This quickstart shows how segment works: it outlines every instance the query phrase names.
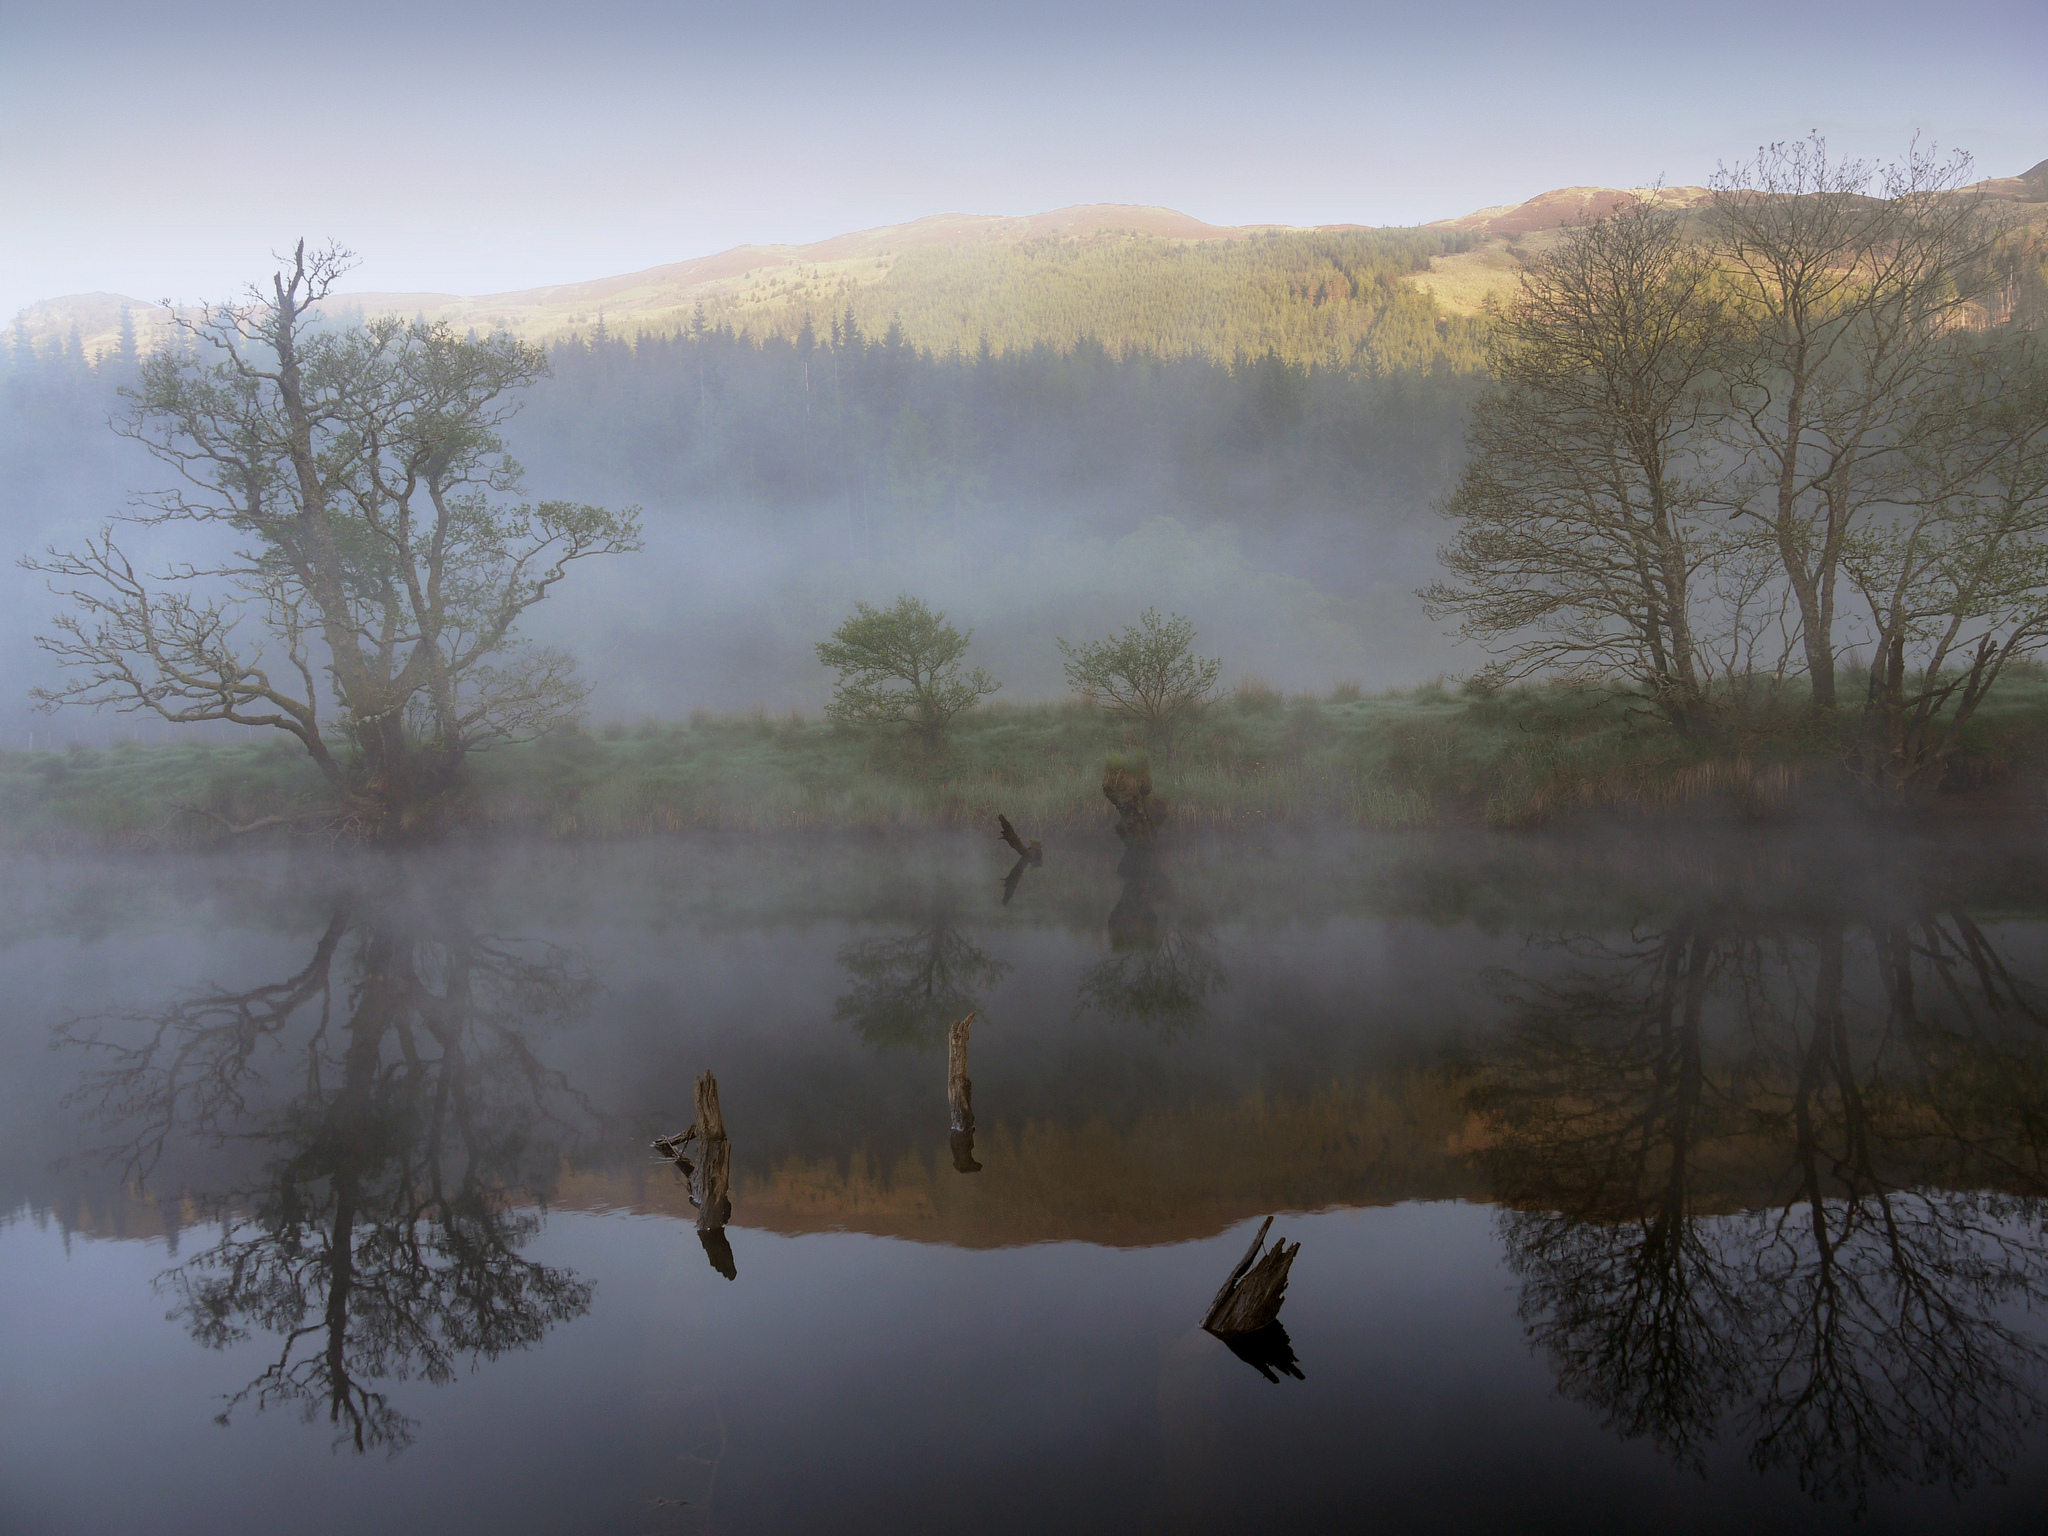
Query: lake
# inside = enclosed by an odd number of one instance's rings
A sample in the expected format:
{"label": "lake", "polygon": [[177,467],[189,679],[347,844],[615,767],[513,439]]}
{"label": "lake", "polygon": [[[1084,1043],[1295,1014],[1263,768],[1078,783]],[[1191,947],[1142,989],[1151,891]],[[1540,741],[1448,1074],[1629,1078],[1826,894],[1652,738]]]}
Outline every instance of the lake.
{"label": "lake", "polygon": [[[513,843],[377,856],[318,848],[212,857],[9,858],[0,898],[0,1524],[10,1531],[767,1532],[1401,1530],[2035,1530],[2048,1496],[2048,861],[2038,833],[1999,828],[1870,840],[1833,832],[1187,836],[1134,859],[1109,835],[1056,839],[1033,866],[984,835],[688,837],[626,845]],[[1199,1325],[1265,1219],[1296,1255],[1276,1326],[1225,1339]],[[729,1217],[693,1206],[702,1139],[677,1163],[649,1145],[688,1126],[708,1072],[730,1141]],[[949,1027],[972,1014],[963,1042],[971,1130],[949,1104]]]}

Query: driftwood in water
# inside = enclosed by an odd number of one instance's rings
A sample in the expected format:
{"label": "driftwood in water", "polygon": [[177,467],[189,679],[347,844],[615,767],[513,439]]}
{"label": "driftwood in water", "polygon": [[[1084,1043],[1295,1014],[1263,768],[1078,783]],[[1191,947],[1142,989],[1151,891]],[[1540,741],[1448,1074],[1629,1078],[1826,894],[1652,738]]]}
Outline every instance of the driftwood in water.
{"label": "driftwood in water", "polygon": [[1043,855],[1042,843],[1034,838],[1027,846],[1006,816],[999,813],[999,837],[1023,858],[1035,866],[1042,863]]}
{"label": "driftwood in water", "polygon": [[1007,906],[1028,869],[1038,867],[1043,863],[1043,844],[1034,838],[1027,846],[1005,815],[998,814],[999,837],[1018,853],[1018,858],[1004,879],[1002,904]]}
{"label": "driftwood in water", "polygon": [[979,1172],[982,1166],[973,1156],[975,1122],[972,1107],[972,1086],[968,1071],[968,1042],[970,1028],[977,1014],[971,1013],[950,1026],[948,1034],[948,1070],[947,1093],[950,1116],[950,1145],[954,1167],[959,1173]]}
{"label": "driftwood in water", "polygon": [[977,1014],[972,1013],[950,1025],[948,1036],[948,1070],[947,1091],[951,1129],[956,1132],[973,1132],[975,1124],[971,1101],[972,1087],[968,1071],[968,1042],[971,1025]]}
{"label": "driftwood in water", "polygon": [[724,1127],[715,1078],[708,1071],[696,1081],[696,1119],[699,1147],[691,1183],[692,1198],[698,1206],[697,1229],[702,1234],[724,1227],[730,1216],[729,1184],[730,1148]]}
{"label": "driftwood in water", "polygon": [[[671,1157],[688,1178],[691,1202],[698,1208],[696,1227],[700,1234],[716,1233],[729,1219],[730,1146],[725,1131],[715,1078],[708,1071],[695,1082],[696,1117],[683,1133],[656,1139],[651,1145],[665,1156]],[[694,1156],[685,1156],[692,1141],[696,1143]],[[722,1268],[714,1254],[713,1265]]]}
{"label": "driftwood in water", "polygon": [[1300,1245],[1277,1241],[1262,1257],[1259,1252],[1273,1218],[1268,1216],[1246,1252],[1215,1297],[1200,1326],[1218,1337],[1252,1333],[1274,1322],[1284,1298],[1288,1274]]}

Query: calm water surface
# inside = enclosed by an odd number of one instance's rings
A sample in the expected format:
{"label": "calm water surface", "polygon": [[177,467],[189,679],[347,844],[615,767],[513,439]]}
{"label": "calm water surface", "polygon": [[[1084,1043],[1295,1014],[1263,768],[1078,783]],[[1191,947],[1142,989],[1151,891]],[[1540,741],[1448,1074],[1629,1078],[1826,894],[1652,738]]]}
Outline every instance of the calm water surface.
{"label": "calm water surface", "polygon": [[[1872,844],[1839,837],[1192,839],[1134,867],[1110,839],[1068,838],[1023,870],[991,839],[686,839],[627,847],[453,849],[413,858],[11,861],[0,876],[0,1527],[15,1532],[1241,1531],[1246,1529],[2035,1531],[2048,1504],[2048,869],[2038,837],[2003,832]],[[1265,1216],[1300,1249],[1278,1330],[1227,1345],[1196,1324]],[[700,1233],[683,1174],[647,1144],[690,1123],[695,1076],[715,1072],[732,1145],[732,1218]],[[946,1026],[972,1011],[973,1136],[948,1125]]]}

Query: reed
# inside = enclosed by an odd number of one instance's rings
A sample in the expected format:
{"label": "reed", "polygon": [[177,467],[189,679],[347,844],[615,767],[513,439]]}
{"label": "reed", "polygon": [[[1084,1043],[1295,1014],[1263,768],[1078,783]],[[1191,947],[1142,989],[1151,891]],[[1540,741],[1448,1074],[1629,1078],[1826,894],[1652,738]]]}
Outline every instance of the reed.
{"label": "reed", "polygon": [[[1712,742],[1681,742],[1623,692],[1589,685],[1453,691],[1435,683],[1407,694],[1285,698],[1252,686],[1212,706],[1172,747],[1145,760],[1156,791],[1177,823],[1208,828],[1333,821],[1390,829],[1459,824],[1521,829],[1591,814],[1644,819],[1793,817],[1837,794],[1848,730],[1815,731],[1795,693],[1778,689],[1761,703],[1731,698],[1725,728]],[[756,832],[836,828],[879,830],[990,823],[999,811],[1035,830],[1101,828],[1112,816],[1102,790],[1106,764],[1140,761],[1142,743],[1082,700],[983,708],[958,720],[943,750],[764,711],[562,733],[480,757],[466,807],[476,828],[602,839],[697,830]],[[0,842],[17,847],[199,847],[226,840],[225,825],[319,807],[321,784],[303,758],[283,743],[250,741],[0,753]],[[2003,683],[1973,724],[1950,780],[1965,790],[2036,786],[2048,761],[2048,673],[2028,669]]]}

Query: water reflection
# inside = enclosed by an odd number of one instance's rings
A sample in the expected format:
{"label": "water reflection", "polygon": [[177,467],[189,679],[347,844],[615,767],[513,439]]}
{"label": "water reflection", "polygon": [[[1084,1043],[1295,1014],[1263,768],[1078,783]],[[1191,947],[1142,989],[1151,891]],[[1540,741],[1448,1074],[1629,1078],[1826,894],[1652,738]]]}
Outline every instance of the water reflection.
{"label": "water reflection", "polygon": [[1471,1097],[1492,1138],[1480,1156],[1507,1211],[1500,1220],[1530,1339],[1556,1370],[1563,1393],[1596,1409],[1619,1435],[1647,1438],[1677,1460],[1697,1466],[1717,1436],[1739,1436],[1756,1469],[1790,1468],[1810,1495],[1865,1506],[1870,1488],[1904,1481],[1963,1489],[1999,1472],[2042,1412],[2043,1347],[2018,1325],[2022,1311],[2048,1302],[2044,1149],[2048,1044],[2038,994],[2016,978],[1984,931],[1960,912],[1928,912],[1852,923],[1838,915],[1785,917],[1727,905],[1697,907],[1623,944],[1565,940],[1575,964],[1561,976],[1497,975],[1514,1022],[1480,1064]]}
{"label": "water reflection", "polygon": [[1212,933],[1175,900],[1174,885],[1159,846],[1151,840],[1132,840],[1117,867],[1121,890],[1104,924],[1112,954],[1083,973],[1078,988],[1077,1011],[1096,1014],[1115,1024],[1146,1026],[1168,1041],[1197,1029],[1207,1016],[1210,996],[1227,988],[1230,982]]}
{"label": "water reflection", "polygon": [[1283,1375],[1299,1380],[1306,1379],[1284,1325],[1275,1321],[1256,1331],[1222,1336],[1222,1341],[1232,1354],[1259,1372],[1268,1382],[1277,1384]]}
{"label": "water reflection", "polygon": [[837,959],[853,983],[834,1004],[834,1018],[850,1025],[861,1039],[876,1046],[932,1049],[941,1044],[952,1021],[981,1009],[979,993],[1000,983],[1013,968],[972,943],[960,929],[952,903],[937,899],[921,922],[906,934],[853,940],[839,949]]}
{"label": "water reflection", "polygon": [[[226,1235],[161,1281],[180,1327],[209,1345],[248,1340],[269,1353],[237,1400],[324,1416],[352,1447],[400,1447],[414,1432],[393,1382],[549,1340],[533,1379],[605,1383],[608,1407],[577,1410],[596,1467],[648,1417],[635,1369],[739,1410],[734,1465],[771,1530],[787,1469],[831,1443],[890,1496],[930,1468],[891,1460],[930,1432],[930,1359],[960,1374],[960,1403],[1002,1402],[1003,1456],[1037,1434],[1064,1470],[1074,1439],[1048,1383],[1085,1357],[1090,1405],[1138,1384],[1141,1416],[1104,1408],[1088,1430],[1141,1448],[1172,1427],[1174,1492],[1207,1490],[1188,1526],[1298,1494],[1310,1529],[1374,1477],[1450,1486],[1477,1436],[1517,1464],[1557,1453],[1560,1485],[1625,1463],[1585,1412],[1686,1466],[1725,1472],[1731,1447],[1849,1512],[1892,1483],[1967,1488],[2019,1463],[2048,1367],[2024,1311],[2048,1303],[2048,1069],[2040,921],[1973,922],[1957,900],[1789,895],[1771,851],[1716,844],[1695,864],[1671,849],[1335,844],[1324,864],[1238,845],[1149,839],[1040,867],[1008,913],[957,869],[959,845],[796,873],[767,864],[758,901],[734,903],[758,849],[635,888],[628,851],[444,872],[398,900],[309,903],[280,979],[66,1031],[102,1057],[83,1093],[127,1178],[202,1195]],[[1177,1337],[1243,1244],[1207,1240],[1272,1211],[1310,1247],[1287,1314],[1321,1385],[1265,1391],[1306,1371],[1279,1323],[1180,1344],[1154,1401],[1152,1336]],[[742,1288],[719,1202],[646,1153],[649,1135],[674,1131],[707,1064],[740,1114],[730,1169],[732,1214],[758,1237]],[[548,1071],[546,1031],[580,1012],[592,989],[574,954],[482,932],[494,904],[504,925],[574,924],[606,968],[602,1024],[577,1039],[573,1084]],[[1469,1343],[1494,1395],[1428,1449],[1399,1437]],[[605,1309],[573,1331],[553,1327],[592,1306],[585,1278],[523,1259],[544,1208],[602,1211],[556,1232],[605,1283]],[[1372,1465],[1309,1427],[1331,1389],[1387,1403]],[[2034,876],[1970,887],[1972,910],[2040,913],[2048,904]],[[525,1444],[562,1432],[540,1395],[491,1410]],[[264,908],[232,939],[179,957],[211,969],[291,920]],[[1713,1483],[1714,1514],[1771,1502],[1741,1475]],[[1500,1278],[1505,1258],[1542,1371],[1528,1371]],[[692,1216],[712,1274],[673,1261]],[[1668,1473],[1639,1484],[1684,1504],[1693,1479]],[[83,1178],[42,1207],[84,1212]],[[946,1060],[948,1150],[939,1150],[940,1055]],[[576,1089],[633,1113],[602,1124]],[[1888,874],[1861,882],[1881,895],[1920,888]],[[1128,1455],[1100,1487],[1127,1494]]]}
{"label": "water reflection", "polygon": [[571,1272],[527,1260],[518,1251],[541,1225],[531,1201],[544,1200],[564,1157],[593,1124],[589,1107],[569,1082],[537,1059],[533,1037],[579,1011],[592,986],[567,951],[474,933],[447,912],[400,912],[351,902],[336,908],[305,965],[285,980],[237,992],[209,990],[155,1011],[74,1022],[59,1038],[100,1058],[73,1097],[116,1140],[104,1150],[133,1182],[146,1181],[176,1137],[228,1148],[240,1173],[194,1199],[222,1224],[217,1243],[159,1278],[176,1320],[212,1349],[269,1336],[271,1361],[218,1415],[225,1424],[238,1405],[296,1406],[308,1422],[323,1414],[355,1451],[403,1449],[415,1426],[388,1398],[385,1383],[409,1379],[446,1383],[461,1363],[528,1347],[590,1306],[591,1289]]}

